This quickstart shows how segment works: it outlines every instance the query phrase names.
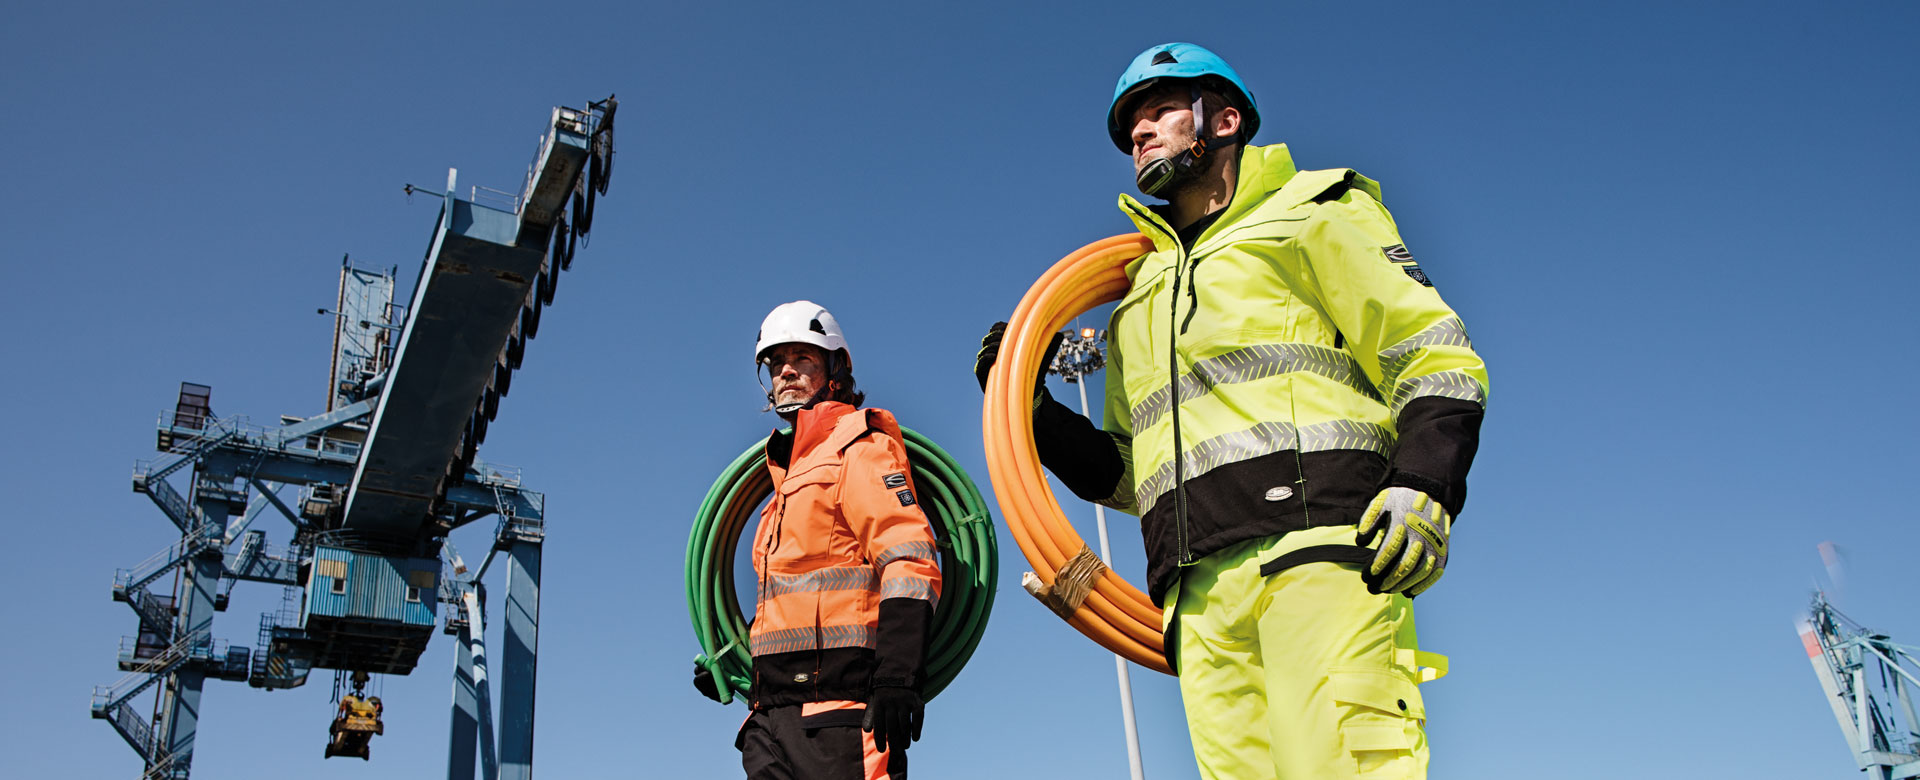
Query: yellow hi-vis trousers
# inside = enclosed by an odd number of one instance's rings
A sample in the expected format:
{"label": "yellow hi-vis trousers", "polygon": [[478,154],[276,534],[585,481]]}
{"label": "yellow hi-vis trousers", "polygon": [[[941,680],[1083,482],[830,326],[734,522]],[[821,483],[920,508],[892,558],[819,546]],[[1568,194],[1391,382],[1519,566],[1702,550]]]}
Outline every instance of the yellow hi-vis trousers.
{"label": "yellow hi-vis trousers", "polygon": [[1415,681],[1436,677],[1445,661],[1418,651],[1411,601],[1402,595],[1370,595],[1355,564],[1312,562],[1261,577],[1262,563],[1307,546],[1354,543],[1353,525],[1307,529],[1232,545],[1183,570],[1165,619],[1177,637],[1178,676],[1199,773],[1210,780],[1333,780],[1338,778],[1425,779],[1428,760],[1424,705]]}

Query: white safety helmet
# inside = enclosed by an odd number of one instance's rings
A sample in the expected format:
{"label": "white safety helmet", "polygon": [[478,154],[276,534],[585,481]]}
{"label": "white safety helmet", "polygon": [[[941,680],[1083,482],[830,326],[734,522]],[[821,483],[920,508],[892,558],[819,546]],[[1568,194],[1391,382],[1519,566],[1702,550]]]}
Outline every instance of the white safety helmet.
{"label": "white safety helmet", "polygon": [[823,307],[810,301],[800,300],[779,305],[765,317],[758,333],[755,355],[757,365],[771,348],[784,343],[803,343],[819,347],[831,355],[836,352],[844,353],[847,363],[851,362],[850,353],[843,331],[831,313]]}

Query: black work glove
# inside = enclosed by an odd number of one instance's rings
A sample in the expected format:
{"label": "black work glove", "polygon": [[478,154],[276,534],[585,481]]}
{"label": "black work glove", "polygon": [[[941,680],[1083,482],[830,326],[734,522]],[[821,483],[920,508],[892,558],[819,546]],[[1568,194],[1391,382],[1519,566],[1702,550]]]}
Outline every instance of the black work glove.
{"label": "black work glove", "polygon": [[892,686],[875,686],[861,725],[863,731],[872,733],[875,746],[878,751],[885,752],[890,744],[903,751],[907,749],[910,743],[919,739],[924,719],[924,704],[918,692],[912,688]]}
{"label": "black work glove", "polygon": [[706,697],[716,702],[722,701],[714,676],[703,664],[696,662],[693,682],[697,690]]}
{"label": "black work glove", "polygon": [[[976,356],[974,371],[983,392],[985,392],[991,370],[997,360],[998,353],[1006,331],[1007,322],[995,322],[982,339],[980,348]],[[1057,331],[1050,341],[1042,362],[1042,369],[1036,378],[1034,394],[1036,401],[1045,391],[1045,368],[1051,365],[1064,339],[1065,334]]]}

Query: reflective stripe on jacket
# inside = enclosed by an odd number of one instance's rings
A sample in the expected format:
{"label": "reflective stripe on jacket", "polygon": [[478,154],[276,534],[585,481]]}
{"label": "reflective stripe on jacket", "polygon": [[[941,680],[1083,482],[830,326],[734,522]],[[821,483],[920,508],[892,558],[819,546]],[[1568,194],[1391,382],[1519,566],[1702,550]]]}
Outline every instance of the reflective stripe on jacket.
{"label": "reflective stripe on jacket", "polygon": [[[757,603],[750,634],[755,674],[752,692],[755,707],[830,700],[866,700],[875,672],[898,678],[916,676],[923,663],[924,637],[887,643],[880,631],[924,632],[925,626],[892,627],[880,624],[881,601],[901,598],[924,604],[927,617],[938,600],[941,582],[935,538],[915,494],[905,447],[896,421],[888,411],[824,402],[798,413],[792,434],[775,433],[769,440],[767,467],[775,487],[755,535],[752,561],[756,573]],[[881,659],[875,651],[914,654],[915,658]]]}
{"label": "reflective stripe on jacket", "polygon": [[1486,367],[1472,349],[1463,325],[1412,258],[1380,198],[1378,184],[1350,170],[1296,172],[1284,144],[1244,149],[1234,197],[1224,211],[1187,249],[1159,213],[1122,194],[1119,205],[1156,247],[1126,268],[1132,287],[1111,315],[1105,427],[1121,445],[1130,469],[1109,505],[1141,516],[1149,556],[1149,592],[1160,602],[1179,567],[1239,541],[1308,527],[1355,523],[1377,490],[1391,484],[1422,488],[1458,515],[1488,390]]}

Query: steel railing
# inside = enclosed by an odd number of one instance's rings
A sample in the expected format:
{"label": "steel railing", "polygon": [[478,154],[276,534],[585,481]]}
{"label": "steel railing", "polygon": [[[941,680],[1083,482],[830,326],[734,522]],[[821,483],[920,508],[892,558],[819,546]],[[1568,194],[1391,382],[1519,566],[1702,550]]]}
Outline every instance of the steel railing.
{"label": "steel railing", "polygon": [[514,193],[474,184],[470,189],[469,201],[477,204],[486,205],[513,213],[517,213],[523,200],[521,196]]}
{"label": "steel railing", "polygon": [[[159,681],[162,676],[189,660],[196,649],[203,646],[210,650],[209,629],[203,628],[180,638],[150,659],[146,660],[113,684],[94,687],[92,708],[96,711],[107,711],[133,697]],[[123,637],[119,647],[121,655],[130,655],[137,650],[138,640],[134,637]],[[129,644],[135,646],[130,652]]]}
{"label": "steel railing", "polygon": [[185,534],[179,541],[167,546],[132,568],[116,569],[114,585],[117,590],[129,591],[143,587],[176,566],[182,561],[213,544],[207,526],[203,525]]}

